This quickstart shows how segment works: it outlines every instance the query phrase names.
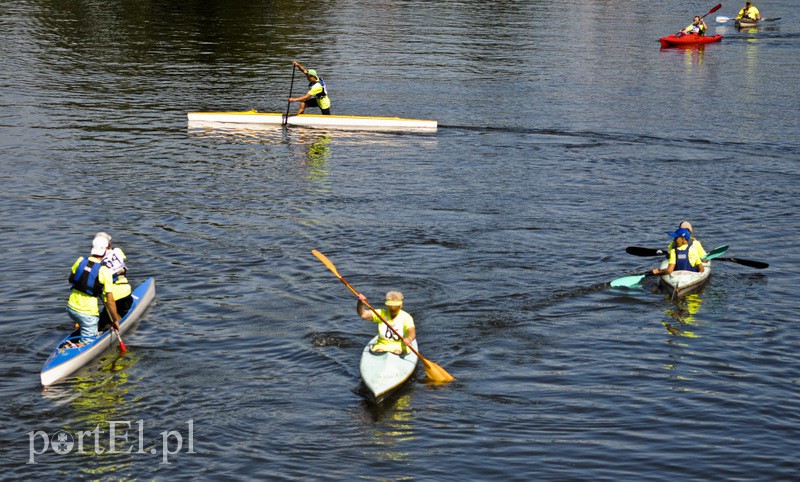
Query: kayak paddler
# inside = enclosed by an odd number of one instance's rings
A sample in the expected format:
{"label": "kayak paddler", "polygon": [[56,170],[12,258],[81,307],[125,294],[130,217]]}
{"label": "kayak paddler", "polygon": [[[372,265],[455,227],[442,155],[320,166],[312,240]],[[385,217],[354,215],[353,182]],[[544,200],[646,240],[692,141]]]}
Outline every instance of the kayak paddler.
{"label": "kayak paddler", "polygon": [[686,34],[694,34],[704,36],[707,29],[707,26],[703,18],[699,16],[695,16],[693,22],[680,32]]}
{"label": "kayak paddler", "polygon": [[668,234],[674,239],[674,248],[670,249],[668,265],[663,271],[655,267],[651,272],[655,275],[664,275],[669,274],[676,270],[703,272],[705,268],[702,263],[702,258],[693,244],[691,240],[691,235],[688,229],[682,228]]}
{"label": "kayak paddler", "polygon": [[746,19],[747,20],[757,21],[761,19],[760,13],[758,9],[748,0],[745,5],[739,12],[736,18],[736,20]]}
{"label": "kayak paddler", "polygon": [[[113,277],[113,284],[112,291],[117,312],[120,318],[124,317],[128,312],[133,304],[132,289],[126,277],[127,267],[125,263],[126,257],[125,253],[118,247],[111,246],[112,237],[108,234],[104,232],[98,232],[95,237],[104,237],[108,242],[108,247],[102,261],[104,265],[110,269]],[[98,326],[98,331],[103,333],[111,324],[111,318],[108,309],[101,311]]]}
{"label": "kayak paddler", "polygon": [[[688,221],[684,221],[680,224],[678,229],[687,229],[692,236],[692,244],[697,250],[702,259],[707,255],[707,254],[700,241],[694,236],[692,224]],[[675,245],[673,239],[668,246],[667,250],[673,249]]]}
{"label": "kayak paddler", "polygon": [[367,309],[363,302],[367,300],[364,295],[359,293],[356,311],[361,318],[378,323],[378,340],[372,347],[372,352],[391,352],[399,355],[403,353],[405,346],[410,345],[416,337],[415,326],[412,316],[402,309],[404,297],[400,291],[389,291],[386,295],[385,308],[379,310],[382,317],[389,322],[396,332],[403,335],[402,341],[388,328],[384,324],[379,316],[371,310]]}
{"label": "kayak paddler", "polygon": [[109,245],[106,237],[98,236],[94,238],[89,258],[79,257],[72,266],[69,278],[72,288],[68,301],[67,311],[69,316],[79,325],[81,339],[79,345],[90,343],[98,334],[98,324],[99,318],[98,297],[102,300],[109,313],[113,325],[118,329],[120,317],[117,312],[113,292],[113,275],[110,269],[102,263]]}
{"label": "kayak paddler", "polygon": [[331,115],[330,107],[331,103],[324,80],[320,77],[314,69],[305,69],[299,62],[293,61],[293,65],[300,69],[306,76],[308,80],[309,90],[304,96],[294,98],[289,96],[288,102],[300,102],[297,115],[303,114],[306,107],[319,107],[323,115]]}

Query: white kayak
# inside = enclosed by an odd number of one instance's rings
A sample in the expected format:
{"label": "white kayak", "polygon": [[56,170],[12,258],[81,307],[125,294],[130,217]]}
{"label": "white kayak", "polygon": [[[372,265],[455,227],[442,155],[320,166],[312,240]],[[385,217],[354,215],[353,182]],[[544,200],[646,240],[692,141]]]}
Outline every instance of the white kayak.
{"label": "white kayak", "polygon": [[264,113],[252,110],[243,112],[191,112],[187,114],[189,127],[213,127],[213,124],[256,124],[301,126],[317,128],[390,131],[427,132],[436,132],[438,125],[437,121],[391,117],[357,116],[310,114],[292,115],[287,116],[281,113]]}
{"label": "white kayak", "polygon": [[[699,272],[680,270],[675,270],[670,274],[660,276],[661,284],[667,288],[673,296],[680,296],[686,294],[702,287],[708,280],[711,273],[711,261],[703,261],[704,268],[704,272]],[[666,269],[669,264],[668,260],[661,261],[660,270]]]}
{"label": "white kayak", "polygon": [[[68,376],[102,353],[118,341],[110,329],[102,333],[90,343],[81,347],[70,346],[69,342],[76,341],[81,338],[77,330],[64,337],[57,345],[55,349],[43,366],[40,376],[42,385],[48,386]],[[119,331],[121,336],[135,325],[152,301],[155,295],[155,278],[150,278],[132,291],[133,302],[129,311],[119,322],[120,327]]]}
{"label": "white kayak", "polygon": [[[409,350],[406,354],[400,355],[385,352],[379,353],[372,352],[371,348],[377,341],[379,337],[375,336],[363,350],[360,363],[360,373],[365,386],[369,389],[376,403],[381,402],[411,377],[415,370],[418,360],[417,354]],[[416,351],[417,343],[415,339],[411,345]]]}

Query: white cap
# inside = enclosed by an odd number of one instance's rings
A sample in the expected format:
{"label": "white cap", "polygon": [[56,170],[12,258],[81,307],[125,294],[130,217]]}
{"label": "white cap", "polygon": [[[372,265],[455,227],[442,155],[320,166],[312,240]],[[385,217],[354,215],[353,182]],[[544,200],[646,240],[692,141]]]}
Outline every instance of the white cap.
{"label": "white cap", "polygon": [[105,253],[109,245],[108,241],[105,237],[99,236],[94,238],[93,242],[93,246],[91,252],[92,255],[99,256],[103,256]]}

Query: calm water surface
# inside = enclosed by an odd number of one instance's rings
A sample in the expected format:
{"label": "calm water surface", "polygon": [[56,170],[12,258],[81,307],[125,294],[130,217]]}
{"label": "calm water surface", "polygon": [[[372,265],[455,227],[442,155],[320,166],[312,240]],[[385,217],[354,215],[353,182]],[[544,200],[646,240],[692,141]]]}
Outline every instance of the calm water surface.
{"label": "calm water surface", "polygon": [[[762,6],[762,15],[783,20],[752,32],[714,24],[714,15],[736,16],[733,3],[707,18],[724,41],[702,48],[660,50],[657,38],[678,30],[712,5],[675,2],[372,2],[123,2],[22,0],[0,7],[0,183],[0,302],[1,363],[0,460],[4,478],[343,480],[792,479],[800,475],[800,436],[797,234],[800,131],[800,14],[789,0]],[[39,368],[70,324],[65,314],[67,270],[99,230],[109,231],[127,254],[133,283],[156,277],[157,299],[137,329],[126,334],[127,355],[111,352],[46,392],[39,386]],[[309,251],[325,253],[348,281],[377,304],[389,289],[401,289],[418,327],[421,353],[458,378],[446,386],[428,385],[422,368],[396,398],[379,407],[360,396],[358,356],[375,328],[356,317],[353,296]],[[200,110],[285,110],[294,58],[326,77],[336,113],[437,119],[441,126],[436,135],[268,129],[188,129],[185,113]],[[675,302],[648,280],[636,290],[608,289],[606,281],[655,266],[657,259],[627,256],[625,246],[665,247],[669,231],[688,218],[708,249],[730,243],[729,256],[770,262],[767,271],[719,261],[705,290]],[[58,433],[74,438],[86,431],[84,451],[57,452]],[[113,421],[120,436],[112,453],[108,433]]]}

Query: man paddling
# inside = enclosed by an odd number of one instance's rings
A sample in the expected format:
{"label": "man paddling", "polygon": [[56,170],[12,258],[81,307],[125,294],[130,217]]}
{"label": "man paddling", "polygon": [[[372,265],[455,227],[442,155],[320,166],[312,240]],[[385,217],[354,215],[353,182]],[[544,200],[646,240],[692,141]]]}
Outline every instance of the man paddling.
{"label": "man paddling", "polygon": [[760,13],[758,9],[748,0],[745,5],[739,12],[735,20],[740,20],[744,19],[746,20],[757,21],[761,19]]}
{"label": "man paddling", "polygon": [[[403,353],[405,347],[411,344],[416,337],[415,326],[412,316],[401,309],[403,305],[403,294],[398,291],[390,291],[386,294],[385,309],[380,309],[380,316],[365,307],[364,302],[367,298],[362,294],[357,295],[359,299],[356,309],[359,316],[363,319],[378,323],[378,340],[372,347],[372,352],[390,352],[399,355]],[[381,317],[389,322],[396,332],[403,335],[402,340],[383,324]]]}
{"label": "man paddling", "polygon": [[102,260],[109,246],[108,241],[105,237],[99,236],[94,238],[91,253],[88,258],[79,257],[72,266],[69,281],[73,286],[68,300],[67,313],[79,325],[81,339],[79,345],[90,343],[98,334],[98,325],[99,317],[98,298],[102,299],[109,314],[114,327],[118,329],[120,317],[117,311],[113,293],[113,275],[108,267],[104,265]]}
{"label": "man paddling", "polygon": [[694,34],[704,36],[707,29],[707,26],[703,18],[699,16],[695,16],[693,22],[680,32],[683,34]]}
{"label": "man paddling", "polygon": [[[99,232],[94,236],[105,238],[108,242],[108,247],[102,261],[104,265],[110,269],[113,277],[113,284],[112,291],[117,312],[120,318],[125,316],[128,312],[133,304],[132,289],[126,277],[127,267],[125,263],[126,257],[125,253],[118,247],[113,247],[111,243],[112,237],[104,232]],[[98,324],[98,332],[105,331],[111,324],[111,318],[108,310],[102,310]]]}
{"label": "man paddling", "polygon": [[300,102],[297,115],[303,114],[306,107],[319,107],[323,115],[331,115],[330,107],[331,103],[325,83],[322,78],[318,76],[317,72],[313,69],[306,69],[298,62],[294,61],[293,65],[299,68],[306,76],[308,80],[309,90],[304,96],[294,98],[289,96],[288,102]]}
{"label": "man paddling", "polygon": [[682,228],[672,233],[668,233],[674,240],[675,248],[669,250],[669,257],[668,266],[663,270],[655,268],[651,271],[655,275],[664,275],[669,274],[676,270],[702,272],[706,269],[702,263],[702,258],[691,241],[691,235],[688,229]]}

